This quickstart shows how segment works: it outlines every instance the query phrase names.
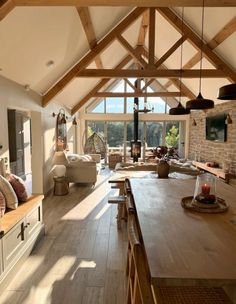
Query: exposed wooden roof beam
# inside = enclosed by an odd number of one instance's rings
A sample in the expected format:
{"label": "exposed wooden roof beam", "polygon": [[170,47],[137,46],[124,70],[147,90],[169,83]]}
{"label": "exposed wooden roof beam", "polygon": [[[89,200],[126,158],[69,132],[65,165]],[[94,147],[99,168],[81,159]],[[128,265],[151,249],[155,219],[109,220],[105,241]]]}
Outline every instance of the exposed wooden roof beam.
{"label": "exposed wooden roof beam", "polygon": [[[165,91],[163,92],[133,92],[129,93],[123,92],[116,93],[118,92],[98,92],[93,95],[93,97],[173,97],[180,96],[180,92],[171,92]],[[181,95],[182,97],[182,94]]]}
{"label": "exposed wooden roof beam", "polygon": [[[157,68],[161,66],[165,60],[167,60],[171,54],[173,54],[174,51],[187,39],[187,35],[183,35],[167,52],[160,58],[161,59],[156,60],[155,67]],[[150,79],[145,85],[142,89],[143,90],[144,90],[156,79]],[[172,80],[168,81],[171,83],[172,83]]]}
{"label": "exposed wooden roof beam", "polygon": [[[138,69],[137,70],[121,69],[85,69],[78,72],[78,77],[99,78],[99,77],[104,78],[162,78],[179,78],[181,74],[182,78],[199,78],[200,70],[196,69],[194,70],[166,69],[146,69],[142,70]],[[225,74],[222,70],[208,69],[202,69],[201,74],[202,78],[224,78]]]}
{"label": "exposed wooden roof beam", "polygon": [[182,28],[183,28],[183,34],[189,35],[188,36],[188,40],[193,44],[199,49],[202,47],[202,51],[210,62],[218,69],[223,71],[226,75],[222,77],[227,77],[230,81],[235,82],[236,82],[236,74],[230,66],[229,66],[215,53],[212,50],[207,44],[203,44],[203,46],[202,46],[202,42],[198,35],[194,33],[192,29],[186,24],[184,23],[182,27],[182,20],[171,10],[168,8],[157,8],[158,12],[167,20],[180,32],[182,32]]}
{"label": "exposed wooden roof beam", "polygon": [[124,81],[136,92],[139,90],[126,78],[124,78]]}
{"label": "exposed wooden roof beam", "polygon": [[[73,107],[71,111],[72,115],[74,114],[82,108],[86,103],[89,99],[93,97],[95,93],[96,93],[106,84],[111,80],[108,77],[107,79],[103,79],[85,96]],[[129,63],[129,61],[133,58],[129,55],[128,55],[114,68],[116,69],[120,69],[125,66],[125,65]]]}
{"label": "exposed wooden roof beam", "polygon": [[182,36],[168,51],[161,57],[161,58],[156,61],[155,66],[157,68],[170,57],[181,44],[187,39],[187,35]]}
{"label": "exposed wooden roof beam", "polygon": [[67,85],[75,78],[80,70],[84,68],[90,63],[91,63],[98,54],[110,45],[112,41],[116,38],[117,34],[121,33],[141,15],[146,8],[136,8],[124,19],[107,35],[103,39],[86,55],[68,72],[43,96],[42,105],[45,106]]}
{"label": "exposed wooden roof beam", "polygon": [[212,49],[216,48],[219,44],[220,44],[232,34],[236,31],[236,16],[235,16],[213,37],[207,45]]}
{"label": "exposed wooden roof beam", "polygon": [[149,68],[154,68],[154,64],[155,50],[155,10],[154,8],[150,8],[149,11],[149,43],[149,51],[148,64]]}
{"label": "exposed wooden roof beam", "polygon": [[[232,34],[236,31],[236,17],[234,17],[206,44],[213,50],[215,48],[219,45]],[[201,55],[200,51],[198,51],[183,67],[183,68],[188,69],[190,69],[194,66],[200,61]],[[167,88],[171,85],[171,81],[168,81],[165,85],[166,89]]]}
{"label": "exposed wooden roof beam", "polygon": [[[181,88],[180,87],[180,83],[179,79],[170,79],[171,82],[174,86],[180,90],[181,89],[182,93],[188,97],[190,99],[194,99],[196,97],[194,93],[182,82],[181,84]],[[142,51],[143,55],[147,57],[148,55],[148,51],[143,46]],[[167,67],[163,64],[162,63],[160,67],[163,69],[167,69]],[[146,84],[146,85],[150,85],[152,83],[152,79]],[[143,90],[145,89],[145,86],[144,85]],[[156,57],[155,59],[158,61]]]}
{"label": "exposed wooden roof beam", "polygon": [[[202,7],[202,1],[196,0],[142,0],[138,0],[140,1],[134,0],[109,0],[109,2],[106,0],[15,0],[16,5],[27,6],[87,6],[108,6],[106,5],[113,6],[127,6],[134,7],[138,6],[147,7],[157,7],[155,6],[164,7],[179,7],[183,6],[190,7]],[[235,0],[205,0],[204,6],[215,7],[222,7],[226,6],[231,7],[235,6]]]}
{"label": "exposed wooden roof beam", "polygon": [[[95,33],[88,7],[77,7],[77,11],[79,15],[81,22],[85,32],[86,37],[88,41],[91,50],[92,49],[97,45],[97,43],[96,37]],[[103,68],[103,67],[100,55],[98,55],[94,60],[97,67],[98,68]]]}
{"label": "exposed wooden roof beam", "polygon": [[143,14],[142,20],[139,32],[138,40],[137,45],[139,46],[143,46],[145,42],[146,32],[147,34],[147,29],[149,25],[149,10],[146,10]]}
{"label": "exposed wooden roof beam", "polygon": [[137,49],[135,49],[128,43],[126,39],[122,38],[124,37],[120,35],[117,35],[117,38],[118,40],[128,52],[133,58],[137,60],[137,61],[142,67],[146,67],[147,66],[147,62],[141,57]]}
{"label": "exposed wooden roof beam", "polygon": [[0,3],[0,22],[13,8],[14,10],[15,5],[14,1],[10,0],[1,0]]}

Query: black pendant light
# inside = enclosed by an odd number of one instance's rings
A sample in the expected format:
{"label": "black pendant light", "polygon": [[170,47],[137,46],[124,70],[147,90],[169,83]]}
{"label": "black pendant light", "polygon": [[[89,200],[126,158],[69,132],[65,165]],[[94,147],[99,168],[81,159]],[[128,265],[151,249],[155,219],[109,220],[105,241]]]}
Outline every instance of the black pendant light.
{"label": "black pendant light", "polygon": [[[169,115],[182,115],[189,114],[190,112],[190,110],[183,107],[183,105],[181,103],[182,85],[182,60],[183,46],[183,42],[181,45],[181,54],[180,71],[180,95],[179,102],[177,106],[178,107],[174,107],[170,109],[169,110]],[[181,22],[181,27],[182,37],[183,35],[183,27],[184,11],[184,7],[182,7],[182,15],[181,19],[182,23]]]}
{"label": "black pendant light", "polygon": [[223,100],[236,100],[236,83],[231,84],[227,85],[226,85],[220,88],[219,91],[218,99]]}
{"label": "black pendant light", "polygon": [[183,106],[180,101],[177,106],[177,107],[172,108],[169,110],[169,114],[172,115],[182,115],[189,114],[190,112],[190,110],[183,107]]}
{"label": "black pendant light", "polygon": [[203,0],[202,13],[202,22],[201,39],[200,58],[200,66],[199,85],[199,93],[196,99],[191,100],[187,101],[186,106],[187,109],[192,110],[190,109],[197,110],[202,110],[214,108],[214,101],[209,99],[204,99],[201,93],[201,83],[202,65],[202,57],[203,39],[203,35],[204,17],[204,0]]}

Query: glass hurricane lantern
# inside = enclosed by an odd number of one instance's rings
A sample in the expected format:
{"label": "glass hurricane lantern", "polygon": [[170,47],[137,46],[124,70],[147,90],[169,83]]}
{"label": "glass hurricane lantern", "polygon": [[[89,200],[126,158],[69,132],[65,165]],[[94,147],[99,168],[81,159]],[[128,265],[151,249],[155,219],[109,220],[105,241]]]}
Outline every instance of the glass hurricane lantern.
{"label": "glass hurricane lantern", "polygon": [[205,174],[200,174],[197,178],[195,186],[194,196],[194,200],[201,203],[208,204],[212,204],[216,202],[216,179],[214,175],[207,173],[203,173]]}

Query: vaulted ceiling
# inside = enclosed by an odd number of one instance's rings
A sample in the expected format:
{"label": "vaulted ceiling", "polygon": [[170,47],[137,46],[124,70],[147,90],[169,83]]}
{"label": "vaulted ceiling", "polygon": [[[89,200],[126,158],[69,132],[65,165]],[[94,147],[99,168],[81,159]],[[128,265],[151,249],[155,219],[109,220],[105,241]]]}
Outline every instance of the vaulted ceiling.
{"label": "vaulted ceiling", "polygon": [[[201,55],[200,48],[203,54],[202,67],[202,92],[205,98],[209,98],[216,101],[218,90],[222,85],[236,82],[236,54],[234,50],[236,43],[236,1],[205,0],[203,36],[205,41],[201,42],[201,16],[203,10],[199,5],[200,1],[170,0],[137,2],[146,7],[134,7],[136,1],[109,1],[109,6],[98,6],[104,5],[106,1],[62,1],[39,1],[0,1],[0,75],[16,82],[23,86],[28,85],[33,90],[42,96],[42,106],[46,106],[50,101],[56,101],[71,109],[73,114],[84,106],[94,97],[111,96],[109,89],[112,83],[118,79],[124,79],[128,82],[130,77],[146,78],[146,86],[155,84],[158,89],[152,96],[165,96],[176,97],[180,95],[180,87],[184,102],[197,95],[199,90],[199,66]],[[134,93],[128,96],[140,96],[145,93],[145,86],[142,91],[134,89]],[[188,5],[184,10],[184,23],[181,18],[182,5]],[[171,3],[176,6],[170,8],[166,7]],[[153,6],[158,2],[158,7]],[[83,5],[92,5],[88,7]]]}

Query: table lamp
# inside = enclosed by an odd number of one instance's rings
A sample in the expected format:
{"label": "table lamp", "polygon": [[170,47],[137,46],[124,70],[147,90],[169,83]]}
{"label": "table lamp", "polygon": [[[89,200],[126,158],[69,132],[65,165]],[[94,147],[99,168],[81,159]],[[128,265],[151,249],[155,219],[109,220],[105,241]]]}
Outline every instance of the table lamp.
{"label": "table lamp", "polygon": [[68,165],[68,161],[64,152],[62,151],[56,151],[54,154],[53,159],[52,161],[54,166],[53,169],[54,172],[57,177],[61,177],[65,176],[66,172],[66,165]]}

